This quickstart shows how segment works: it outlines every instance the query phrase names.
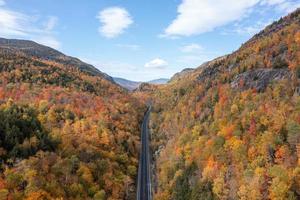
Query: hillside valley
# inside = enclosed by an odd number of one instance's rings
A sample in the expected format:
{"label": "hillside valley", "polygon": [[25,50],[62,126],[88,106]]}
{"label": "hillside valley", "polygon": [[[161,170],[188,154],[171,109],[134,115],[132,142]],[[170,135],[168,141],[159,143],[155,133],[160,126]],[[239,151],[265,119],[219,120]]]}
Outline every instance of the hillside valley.
{"label": "hillside valley", "polygon": [[[300,7],[293,12],[267,26],[233,52],[201,64],[195,68],[187,68],[174,74],[169,80],[164,78],[141,82],[111,76],[94,66],[47,46],[28,40],[0,38],[0,200],[146,200],[300,200],[300,17]],[[114,19],[113,26],[100,27],[98,32],[107,38],[99,44],[85,38],[78,42],[83,49],[87,44],[91,45],[90,49],[100,61],[111,53],[122,52],[120,60],[127,60],[126,53],[131,52],[131,59],[146,52],[163,51],[163,47],[140,51],[141,47],[136,44],[123,44],[121,39],[111,42],[116,35],[123,33],[123,28],[118,34],[112,30],[121,21],[118,17],[125,17],[128,26],[133,23],[133,17],[119,7],[113,7],[108,10],[109,17],[102,16],[108,13],[99,12],[99,23],[108,23],[109,19]],[[145,63],[143,68],[149,77],[165,77],[173,63],[157,56]],[[184,55],[193,57],[205,53],[203,48],[196,44],[185,45],[179,38],[172,38],[167,43],[178,42],[177,51]],[[0,0],[0,17],[7,3]],[[101,46],[107,50],[97,54],[95,49]],[[138,74],[134,67],[134,73],[128,69],[128,74]],[[185,6],[179,6],[178,13],[182,11]],[[117,65],[111,72],[117,69],[119,62],[111,62]],[[50,29],[39,32],[50,34]],[[52,28],[50,19],[48,29]],[[129,37],[132,41],[132,34],[128,33]],[[113,46],[106,49],[107,44]],[[179,18],[185,15],[179,13]]]}

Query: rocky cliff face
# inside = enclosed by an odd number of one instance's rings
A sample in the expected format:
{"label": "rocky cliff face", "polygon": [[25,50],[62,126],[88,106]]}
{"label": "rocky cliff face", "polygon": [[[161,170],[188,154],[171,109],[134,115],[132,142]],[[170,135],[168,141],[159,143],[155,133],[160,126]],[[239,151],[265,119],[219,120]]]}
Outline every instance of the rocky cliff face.
{"label": "rocky cliff face", "polygon": [[253,70],[245,72],[234,77],[233,81],[231,83],[231,87],[237,89],[241,90],[254,89],[259,92],[263,92],[269,84],[275,81],[278,81],[291,78],[291,72],[287,69],[255,69],[257,70]]}

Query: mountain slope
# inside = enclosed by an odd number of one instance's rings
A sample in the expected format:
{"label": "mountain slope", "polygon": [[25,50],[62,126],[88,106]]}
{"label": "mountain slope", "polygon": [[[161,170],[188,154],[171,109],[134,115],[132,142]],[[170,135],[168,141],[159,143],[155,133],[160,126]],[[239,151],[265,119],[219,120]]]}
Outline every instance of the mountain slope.
{"label": "mountain slope", "polygon": [[105,74],[78,60],[64,55],[50,48],[42,46],[32,42],[15,40],[1,40],[0,49],[0,167],[0,197],[6,199],[135,199],[135,184],[138,162],[140,124],[142,119],[145,108],[138,100],[131,96],[122,88],[110,80]]}
{"label": "mountain slope", "polygon": [[177,80],[184,77],[186,75],[190,73],[195,69],[192,68],[186,68],[182,70],[182,71],[177,73],[172,77],[170,81],[173,82],[171,81]]}
{"label": "mountain slope", "polygon": [[155,79],[147,82],[147,83],[159,85],[161,84],[165,84],[170,80],[165,78],[161,78],[159,79]]}
{"label": "mountain slope", "polygon": [[141,83],[142,82],[138,82],[129,80],[122,78],[115,77],[113,78],[116,83],[125,88],[129,90],[130,91],[134,90],[134,89],[138,88]]}
{"label": "mountain slope", "polygon": [[172,79],[169,84],[160,87],[155,90],[147,90],[153,102],[153,112],[151,116],[152,140],[152,145],[155,152],[156,190],[155,199],[187,199],[191,200],[202,199],[300,199],[300,193],[300,150],[300,112],[299,108],[300,102],[299,92],[300,52],[300,8],[293,13],[269,26],[246,43],[239,49],[233,53],[206,63],[197,68]]}
{"label": "mountain slope", "polygon": [[0,55],[1,61],[0,72],[6,76],[2,81],[15,82],[13,83],[24,82],[34,84],[42,84],[53,85],[72,88],[93,93],[99,95],[111,96],[115,93],[124,92],[122,88],[115,84],[111,77],[110,77],[96,69],[92,66],[84,63],[77,59],[65,55],[55,50],[30,41],[10,40],[1,39],[0,48]]}
{"label": "mountain slope", "polygon": [[84,72],[86,72],[90,75],[97,75],[102,77],[108,80],[113,81],[113,79],[105,73],[101,72],[93,66],[83,62],[78,59],[73,57],[67,56],[60,52],[47,46],[41,45],[35,42],[26,40],[8,39],[0,38],[0,46],[2,50],[5,50],[10,51],[16,53],[20,53],[26,56],[33,57],[44,60],[54,61],[61,64],[76,67]]}

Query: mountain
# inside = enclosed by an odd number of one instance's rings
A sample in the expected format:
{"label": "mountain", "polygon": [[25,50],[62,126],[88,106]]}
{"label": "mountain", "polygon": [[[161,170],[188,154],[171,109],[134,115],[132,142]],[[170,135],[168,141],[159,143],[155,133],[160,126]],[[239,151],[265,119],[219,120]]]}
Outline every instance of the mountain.
{"label": "mountain", "polygon": [[188,74],[194,70],[193,68],[186,68],[184,69],[180,72],[176,73],[172,78],[171,76],[170,82],[183,78],[186,74]]}
{"label": "mountain", "polygon": [[[110,93],[111,96],[115,92],[121,92],[123,89],[116,84],[111,77],[101,72],[92,66],[81,61],[79,59],[67,56],[53,49],[36,43],[31,41],[21,40],[16,40],[0,39],[0,55],[2,58],[0,72],[11,72],[7,74],[13,77],[8,81],[20,82],[35,83],[62,86],[64,87],[79,88],[83,91],[87,91],[95,93],[98,95]],[[13,74],[14,70],[20,72],[21,77],[16,76],[16,74]]]}
{"label": "mountain", "polygon": [[64,54],[56,50],[46,46],[39,44],[35,42],[26,40],[8,39],[0,38],[0,46],[2,50],[6,50],[8,52],[10,51],[15,53],[17,52],[26,56],[33,57],[40,59],[52,61],[66,65],[77,67],[79,69],[84,72],[87,72],[89,75],[100,76],[110,81],[114,81],[111,77],[104,73],[99,71],[98,69],[91,65],[83,62],[80,60],[76,58],[64,55]]}
{"label": "mountain", "polygon": [[112,199],[136,199],[136,182],[139,163],[140,141],[140,130],[147,104],[151,104],[151,112],[149,125],[150,133],[153,164],[148,168],[154,171],[152,184],[154,199],[168,200],[235,199],[270,199],[274,200],[293,199],[300,199],[300,24],[300,8],[292,13],[267,27],[231,54],[220,57],[205,63],[194,69],[186,69],[178,73],[166,84],[141,83],[132,93],[120,86],[120,84],[132,86],[128,80],[118,79],[119,85],[111,78],[90,65],[45,46],[30,41],[1,39],[0,52],[0,199]]}
{"label": "mountain", "polygon": [[[143,82],[141,82],[133,81],[122,78],[114,77],[113,79],[116,83],[125,88],[129,90],[130,91],[132,91],[138,88]],[[169,81],[169,79],[161,78],[162,79],[157,79],[146,82],[147,83],[158,85],[165,84]]]}
{"label": "mountain", "polygon": [[174,76],[168,84],[160,86],[153,90],[145,90],[144,96],[149,96],[153,103],[150,123],[152,144],[154,155],[154,171],[155,199],[191,200],[202,199],[300,199],[300,193],[300,150],[300,96],[300,8],[292,13],[267,27],[231,54],[218,58],[206,63],[195,69],[188,69]]}
{"label": "mountain", "polygon": [[147,83],[160,85],[161,84],[165,84],[170,80],[165,78],[159,78],[161,79],[157,79],[149,81]]}
{"label": "mountain", "polygon": [[140,135],[140,125],[146,108],[142,103],[117,84],[108,76],[92,66],[72,57],[67,56],[51,48],[29,41],[0,39],[0,195],[2,199],[125,199],[135,199],[135,184],[138,162]]}
{"label": "mountain", "polygon": [[134,90],[134,89],[138,88],[141,83],[142,82],[138,82],[129,80],[122,78],[115,77],[113,78],[116,83],[125,88],[129,90],[130,91]]}

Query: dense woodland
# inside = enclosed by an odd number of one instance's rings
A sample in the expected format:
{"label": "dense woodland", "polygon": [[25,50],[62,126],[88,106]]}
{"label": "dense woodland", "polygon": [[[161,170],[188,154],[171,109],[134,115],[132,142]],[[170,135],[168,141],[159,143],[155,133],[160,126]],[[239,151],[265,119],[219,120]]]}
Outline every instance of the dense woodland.
{"label": "dense woodland", "polygon": [[16,200],[89,199],[100,200],[135,199],[136,181],[140,140],[140,126],[147,104],[152,103],[153,107],[150,124],[154,165],[154,198],[161,200],[225,200],[229,199],[254,200],[262,199],[283,200],[287,199],[292,200],[300,199],[300,54],[300,9],[269,26],[246,43],[238,51],[204,64],[198,68],[186,70],[184,74],[178,74],[167,84],[162,86],[143,84],[132,95],[117,85],[106,75],[87,64],[35,43],[13,41],[0,43],[0,200]]}
{"label": "dense woodland", "polygon": [[153,111],[151,115],[152,145],[154,151],[156,179],[155,199],[166,200],[201,200],[216,199],[223,200],[231,199],[254,200],[262,199],[283,200],[288,199],[293,200],[300,199],[300,106],[299,87],[300,65],[300,9],[290,15],[269,26],[234,53],[204,64],[198,68],[174,79],[168,84],[152,91],[148,90],[143,93],[151,96],[153,103]]}
{"label": "dense woodland", "polygon": [[47,60],[27,55],[22,52],[5,47],[0,49],[0,161],[0,199],[26,199],[30,200],[65,199],[93,199],[97,200],[112,199],[135,199],[135,185],[138,162],[139,140],[139,127],[145,108],[139,101],[132,97],[123,89],[98,74],[93,76],[72,65],[51,60]]}

